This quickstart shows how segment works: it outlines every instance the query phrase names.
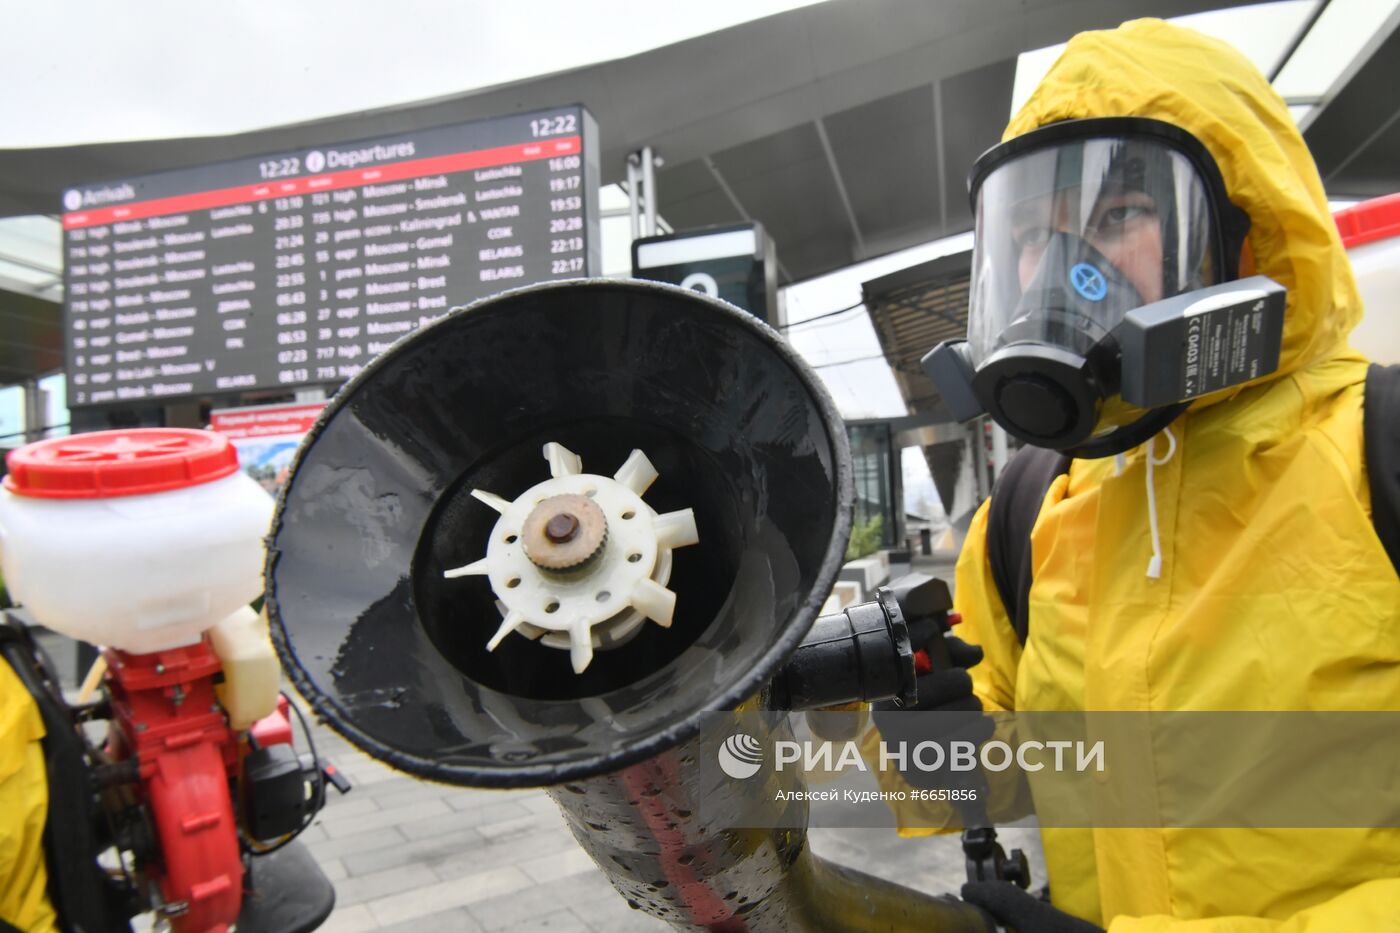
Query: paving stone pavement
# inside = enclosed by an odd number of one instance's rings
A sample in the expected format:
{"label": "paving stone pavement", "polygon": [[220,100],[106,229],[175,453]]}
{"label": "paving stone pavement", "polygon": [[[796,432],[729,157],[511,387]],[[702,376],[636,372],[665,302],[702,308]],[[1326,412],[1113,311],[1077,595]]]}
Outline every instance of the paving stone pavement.
{"label": "paving stone pavement", "polygon": [[[487,791],[437,785],[397,773],[369,758],[324,727],[314,729],[319,754],[331,758],[356,787],[346,796],[330,793],[328,804],[302,838],[337,888],[337,907],[322,929],[326,933],[361,933],[365,931],[567,931],[621,933],[670,930],[668,925],[629,907],[572,837],[555,805],[543,791]],[[809,831],[813,851],[828,859],[934,893],[956,893],[966,875],[957,838],[901,839],[889,828],[817,828]],[[1030,829],[1005,829],[1000,832],[1006,846],[1027,848],[1036,878],[1044,878],[1038,841]]]}
{"label": "paving stone pavement", "polygon": [[[433,784],[398,773],[363,754],[325,727],[312,724],[318,752],[333,761],[355,786],[347,796],[328,790],[328,804],[301,838],[336,887],[337,907],[321,930],[330,933],[389,931],[396,933],[565,931],[621,933],[669,930],[669,925],[630,908],[574,840],[555,805],[542,791],[488,791]],[[815,828],[808,833],[813,851],[822,857],[931,893],[956,893],[966,875],[957,838],[900,839],[890,828]],[[1045,878],[1039,841],[1033,829],[1000,829],[1003,844],[1027,850],[1035,879]],[[71,641],[46,632],[40,637],[71,691],[75,657]],[[133,924],[138,933],[152,929],[149,916]]]}
{"label": "paving stone pavement", "polygon": [[[397,773],[364,755],[324,727],[312,726],[319,754],[332,760],[355,785],[344,797],[330,790],[326,807],[301,837],[336,888],[336,909],[320,930],[324,933],[391,931],[395,933],[568,931],[572,933],[654,933],[671,929],[666,923],[630,908],[574,840],[553,802],[541,791],[486,791],[437,785]],[[822,857],[932,893],[956,893],[966,875],[957,838],[901,839],[889,828],[814,828],[808,832],[813,851]],[[1030,829],[1001,829],[1000,836],[1007,848],[1024,847],[1031,858],[1034,878],[1045,878],[1038,839]],[[133,924],[138,933],[152,930],[149,916]]]}
{"label": "paving stone pavement", "polygon": [[[629,907],[573,839],[554,803],[541,791],[492,791],[456,788],[419,781],[380,765],[322,726],[314,726],[318,752],[332,759],[356,785],[344,798],[332,792],[327,805],[303,839],[337,887],[337,908],[323,928],[324,933],[474,931],[569,931],[623,933],[670,930],[669,925]],[[815,854],[930,893],[957,893],[966,875],[957,837],[902,839],[890,828],[813,828],[808,835]],[[1045,879],[1039,838],[1033,829],[999,829],[1004,847],[1026,849],[1035,879]],[[951,579],[951,565],[932,565],[920,568]]]}

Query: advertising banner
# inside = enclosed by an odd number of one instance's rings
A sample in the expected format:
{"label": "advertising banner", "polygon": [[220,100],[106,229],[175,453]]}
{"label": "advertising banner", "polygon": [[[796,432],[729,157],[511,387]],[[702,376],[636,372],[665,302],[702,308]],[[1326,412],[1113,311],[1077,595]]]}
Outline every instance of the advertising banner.
{"label": "advertising banner", "polygon": [[210,414],[210,429],[229,437],[238,451],[241,468],[264,487],[269,493],[275,495],[285,481],[296,449],[325,406],[324,402],[287,405],[257,406],[214,410]]}

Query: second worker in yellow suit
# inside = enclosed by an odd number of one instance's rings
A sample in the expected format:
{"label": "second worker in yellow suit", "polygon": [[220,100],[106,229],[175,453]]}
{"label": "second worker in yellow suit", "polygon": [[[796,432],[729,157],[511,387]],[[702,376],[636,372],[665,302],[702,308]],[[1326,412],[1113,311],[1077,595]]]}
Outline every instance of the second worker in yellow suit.
{"label": "second worker in yellow suit", "polygon": [[[1279,364],[1273,373],[1197,398],[1165,418],[1106,400],[1092,424],[1075,424],[1074,397],[1026,415],[1025,430],[1071,438],[1044,446],[1082,451],[1044,497],[1033,530],[1027,642],[1018,640],[993,581],[986,547],[987,505],[974,518],[956,571],[956,607],[966,621],[958,632],[986,653],[971,671],[974,693],[988,710],[1400,710],[1400,581],[1372,527],[1363,452],[1362,398],[1367,362],[1346,340],[1363,310],[1315,165],[1282,100],[1250,63],[1225,43],[1162,22],[1144,20],[1075,37],[1004,134],[1008,149],[997,168],[982,171],[968,341],[989,355],[1015,338],[1074,348],[1075,329],[1109,326],[1091,314],[1028,315],[1022,296],[1037,288],[1046,267],[1082,263],[1082,306],[1107,308],[1125,294],[1138,304],[1257,272],[1288,289]],[[1400,929],[1400,829],[1086,828],[1042,830],[1055,917],[1043,929],[1078,929],[1072,917],[1121,933],[1153,931],[1368,931]],[[1192,169],[1197,148],[1217,167],[1225,202]],[[1141,118],[1154,123],[1120,130],[1098,118]],[[1033,379],[1012,389],[1045,394]],[[1232,250],[1211,243],[1238,235]]]}
{"label": "second worker in yellow suit", "polygon": [[0,658],[0,920],[26,933],[54,933],[57,920],[47,892],[48,874],[42,842],[48,808],[48,789],[42,741],[46,732],[38,707],[5,659]]}

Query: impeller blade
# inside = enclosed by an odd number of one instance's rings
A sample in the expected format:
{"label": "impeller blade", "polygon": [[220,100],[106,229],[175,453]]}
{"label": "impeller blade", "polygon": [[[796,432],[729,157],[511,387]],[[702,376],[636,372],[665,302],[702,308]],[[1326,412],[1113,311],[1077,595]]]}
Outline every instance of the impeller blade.
{"label": "impeller blade", "polygon": [[644,494],[649,487],[659,475],[648,457],[639,449],[634,449],[626,460],[614,475],[615,480],[626,486],[639,496]]}
{"label": "impeller blade", "polygon": [[499,513],[504,514],[511,505],[510,501],[488,491],[480,489],[473,489],[471,495],[494,509]]}
{"label": "impeller blade", "polygon": [[445,571],[443,577],[451,579],[465,576],[482,575],[487,575],[488,571],[488,563],[486,558],[482,558],[474,562]]}
{"label": "impeller blade", "polygon": [[[545,634],[546,630],[538,627],[530,623],[526,622],[521,624],[515,629],[516,633],[525,638],[532,641],[537,641]],[[503,618],[509,615],[510,610],[502,600],[497,599],[494,604],[497,610]]]}
{"label": "impeller blade", "polygon": [[687,509],[665,513],[657,517],[653,524],[659,548],[673,549],[698,543],[699,538],[693,509]]}
{"label": "impeller blade", "polygon": [[663,627],[667,628],[671,627],[677,594],[651,579],[642,579],[635,586],[629,599],[632,606]]}
{"label": "impeller blade", "polygon": [[507,635],[526,621],[525,616],[517,612],[510,612],[503,620],[497,631],[487,643],[487,651],[493,651]]}
{"label": "impeller blade", "polygon": [[570,650],[572,666],[576,674],[581,674],[591,662],[594,652],[591,633],[591,627],[586,619],[578,619],[568,629],[571,645]]}
{"label": "impeller blade", "polygon": [[543,452],[545,459],[549,461],[551,477],[556,479],[563,476],[576,475],[582,472],[581,458],[560,444],[552,441],[544,445]]}

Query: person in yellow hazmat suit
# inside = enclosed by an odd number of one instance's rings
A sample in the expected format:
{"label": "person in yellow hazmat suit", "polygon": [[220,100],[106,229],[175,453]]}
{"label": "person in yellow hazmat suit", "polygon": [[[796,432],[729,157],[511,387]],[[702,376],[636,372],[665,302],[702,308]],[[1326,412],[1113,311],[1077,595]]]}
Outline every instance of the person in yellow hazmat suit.
{"label": "person in yellow hazmat suit", "polygon": [[[29,629],[6,612],[0,611],[0,933],[54,933],[80,930],[89,933],[113,933],[130,930],[126,890],[109,878],[96,857],[102,849],[95,820],[92,774],[72,712],[64,702],[53,667]],[[0,596],[0,610],[4,610],[6,600]]]}
{"label": "person in yellow hazmat suit", "polygon": [[56,916],[47,892],[47,872],[42,842],[48,807],[48,794],[45,759],[41,743],[46,731],[37,705],[12,668],[0,658],[0,930],[6,924],[25,933],[49,933],[56,930]]}
{"label": "person in yellow hazmat suit", "polygon": [[[1400,580],[1371,524],[1362,430],[1367,361],[1347,344],[1362,308],[1316,167],[1283,102],[1256,68],[1228,44],[1158,20],[1141,20],[1075,37],[971,177],[977,220],[967,341],[941,380],[936,350],[929,369],[951,403],[958,391],[1022,439],[1072,458],[1037,505],[1029,539],[1031,580],[1021,638],[997,588],[987,545],[989,502],[974,517],[956,571],[955,606],[965,621],[958,632],[984,655],[968,672],[948,671],[919,708],[1041,711],[1400,710]],[[963,896],[1019,932],[1400,931],[1400,829],[1050,828],[1042,829],[1050,902],[1003,881],[968,884]],[[1235,297],[1211,291],[1257,275],[1269,280],[1248,300],[1277,301],[1279,328],[1242,331],[1237,353],[1193,369],[1201,361],[1168,359],[1185,381],[1161,388],[1130,368],[1192,350],[1180,334],[1160,346],[1151,321],[1113,356],[1104,340],[1135,308],[1179,296],[1194,306],[1175,321],[1228,308]]]}

